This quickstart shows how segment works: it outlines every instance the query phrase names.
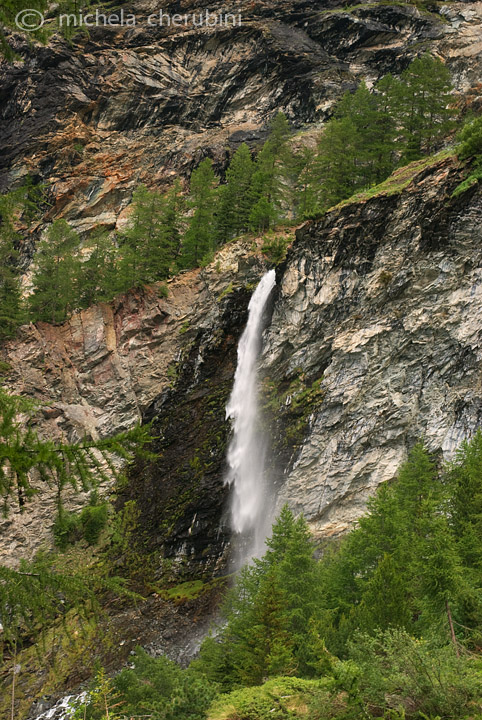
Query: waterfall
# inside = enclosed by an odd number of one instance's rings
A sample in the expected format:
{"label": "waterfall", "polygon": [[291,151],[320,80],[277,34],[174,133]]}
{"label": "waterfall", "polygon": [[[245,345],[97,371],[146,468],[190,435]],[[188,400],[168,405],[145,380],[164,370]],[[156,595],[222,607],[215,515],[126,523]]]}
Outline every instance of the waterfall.
{"label": "waterfall", "polygon": [[275,271],[271,270],[263,276],[251,298],[248,310],[248,321],[238,346],[238,359],[232,392],[226,408],[226,418],[232,420],[233,434],[227,453],[228,472],[224,481],[232,487],[231,518],[231,528],[241,539],[243,561],[260,554],[264,545],[264,541],[269,530],[271,517],[267,511],[266,500],[265,464],[266,446],[259,420],[257,376],[257,362],[261,349],[264,312],[271,292],[275,284]]}

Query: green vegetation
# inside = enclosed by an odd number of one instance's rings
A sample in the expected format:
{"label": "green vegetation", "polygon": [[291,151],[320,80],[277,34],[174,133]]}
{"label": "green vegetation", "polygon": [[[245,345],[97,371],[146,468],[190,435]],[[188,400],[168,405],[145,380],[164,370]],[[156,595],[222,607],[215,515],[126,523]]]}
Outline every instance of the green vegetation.
{"label": "green vegetation", "polygon": [[[4,28],[12,28],[18,31],[15,21],[18,12],[27,9],[35,10],[41,12],[45,11],[48,6],[47,0],[33,0],[33,3],[28,0],[3,0],[0,6],[0,58],[2,55],[8,60],[14,60],[15,54],[9,44],[5,36]],[[38,31],[34,33],[36,39],[45,39],[45,33]]]}
{"label": "green vegetation", "polygon": [[[482,586],[480,572],[482,565],[482,433],[478,432],[471,442],[462,444],[453,462],[440,468],[421,443],[415,446],[392,484],[383,485],[369,502],[367,514],[345,538],[324,548],[319,560],[305,520],[284,507],[274,525],[265,555],[243,568],[225,601],[222,620],[213,635],[204,640],[199,658],[185,671],[164,658],[153,659],[139,649],[132,667],[110,680],[102,672],[97,675],[90,697],[77,710],[76,717],[103,720],[107,708],[111,719],[145,714],[156,720],[191,718],[214,720],[295,720],[349,720],[383,718],[387,720],[475,719],[482,716]],[[202,583],[191,582],[170,589],[171,598],[190,598],[202,591]]]}
{"label": "green vegetation", "polygon": [[[85,440],[75,444],[63,444],[42,440],[31,426],[35,418],[35,405],[29,400],[8,394],[0,387],[0,489],[6,514],[13,500],[21,510],[26,508],[29,498],[40,491],[42,482],[57,491],[58,516],[54,530],[58,543],[65,547],[79,530],[88,543],[95,543],[107,520],[107,506],[98,503],[94,491],[91,504],[82,510],[78,519],[64,512],[62,502],[63,489],[68,485],[85,490],[96,488],[100,480],[107,480],[106,466],[114,476],[118,475],[114,465],[115,458],[130,461],[149,439],[148,429],[140,428],[100,441]],[[3,627],[2,641],[15,642],[28,629],[33,630],[43,626],[70,607],[79,606],[86,611],[95,601],[95,590],[99,582],[66,571],[56,572],[55,557],[39,555],[32,563],[21,562],[19,571],[0,566],[0,615]],[[104,587],[120,588],[116,579],[103,577]]]}
{"label": "green vegetation", "polygon": [[278,265],[286,256],[287,248],[291,238],[269,234],[263,238],[262,252],[268,259],[272,263]]}
{"label": "green vegetation", "polygon": [[191,670],[182,670],[174,663],[163,657],[156,659],[151,657],[139,647],[134,659],[132,669],[125,669],[111,681],[101,670],[97,675],[89,700],[85,703],[80,702],[74,717],[79,720],[96,720],[101,718],[138,717],[149,717],[153,720],[203,720],[215,694],[215,689],[206,683]]}
{"label": "green vegetation", "polygon": [[58,511],[57,516],[54,522],[53,531],[56,546],[61,550],[65,549],[68,545],[83,539],[90,545],[94,545],[98,542],[100,534],[107,524],[108,518],[108,504],[105,502],[98,502],[97,492],[93,491],[88,505],[78,513],[68,512],[61,506]]}
{"label": "green vegetation", "polygon": [[217,179],[212,168],[212,161],[207,157],[191,175],[190,189],[192,214],[182,248],[181,264],[185,267],[191,267],[198,266],[208,254],[215,250],[215,220],[214,216],[215,210]]}
{"label": "green vegetation", "polygon": [[454,192],[454,196],[459,195],[482,180],[482,116],[470,119],[459,134],[459,158],[470,161],[470,172],[467,178],[458,186]]}
{"label": "green vegetation", "polygon": [[454,127],[455,111],[452,107],[452,88],[449,70],[437,59],[425,55],[413,61],[398,80],[391,75],[383,76],[371,93],[362,82],[354,94],[346,93],[335,109],[334,117],[327,125],[319,141],[317,159],[311,161],[304,180],[308,186],[318,185],[318,191],[308,191],[309,199],[304,199],[305,213],[313,212],[322,210],[349,197],[359,190],[379,184],[397,167],[418,159],[437,150]]}
{"label": "green vegetation", "polygon": [[60,219],[55,221],[51,226],[46,237],[39,245],[35,260],[35,270],[32,280],[35,292],[29,297],[29,308],[31,316],[39,320],[53,323],[62,322],[70,311],[75,308],[76,298],[76,271],[74,253],[78,244],[78,237],[65,220]]}
{"label": "green vegetation", "polygon": [[16,221],[19,215],[22,215],[26,230],[28,230],[42,201],[42,188],[33,186],[31,180],[27,179],[23,186],[16,190],[0,196],[0,340],[14,336],[17,327],[25,320],[25,310],[23,306],[21,288],[21,279],[17,264],[19,256],[18,250],[22,238],[16,227]]}

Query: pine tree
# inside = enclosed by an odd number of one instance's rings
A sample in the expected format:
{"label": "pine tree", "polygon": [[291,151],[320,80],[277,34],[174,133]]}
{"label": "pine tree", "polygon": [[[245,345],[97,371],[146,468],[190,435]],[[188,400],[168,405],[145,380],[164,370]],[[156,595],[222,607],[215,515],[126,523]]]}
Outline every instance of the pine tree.
{"label": "pine tree", "polygon": [[285,115],[280,111],[271,122],[269,138],[257,156],[251,183],[252,206],[249,216],[250,228],[256,231],[266,231],[275,224],[279,216],[287,206],[291,207],[293,200],[291,196],[291,185],[294,181],[295,169],[294,157],[290,151],[288,144],[290,133],[289,124]]}
{"label": "pine tree", "polygon": [[320,208],[327,208],[352,195],[355,190],[359,187],[361,179],[360,170],[357,166],[357,161],[359,149],[356,127],[352,119],[346,117],[341,119],[335,118],[328,122],[321,136],[318,146],[318,154],[314,175],[320,185]]}
{"label": "pine tree", "polygon": [[251,185],[254,168],[250,150],[244,142],[234,154],[226,172],[226,184],[221,186],[217,214],[217,239],[219,243],[225,242],[241,232],[247,230],[249,226],[249,216],[253,202]]}
{"label": "pine tree", "polygon": [[362,82],[354,93],[346,92],[336,108],[333,119],[329,121],[320,139],[318,147],[318,156],[312,167],[310,180],[311,184],[319,185],[318,202],[323,209],[353,195],[355,191],[379,182],[387,176],[394,167],[392,152],[394,133],[394,124],[384,95],[380,91],[376,94],[369,91],[366,85]]}
{"label": "pine tree", "polygon": [[183,228],[185,223],[184,218],[186,207],[185,197],[184,197],[180,180],[177,178],[165,196],[165,205],[163,219],[163,233],[165,241],[173,255],[176,259],[181,253],[182,248]]}
{"label": "pine tree", "polygon": [[241,681],[246,684],[258,683],[268,672],[292,674],[295,670],[303,675],[312,675],[316,667],[315,649],[320,643],[319,634],[314,630],[319,615],[320,579],[316,562],[313,556],[313,547],[306,523],[303,518],[296,519],[286,505],[273,526],[272,536],[267,541],[267,550],[262,559],[243,569],[225,607],[227,622],[216,642],[208,641],[202,651],[202,666],[213,680],[223,674],[226,685]]}
{"label": "pine tree", "polygon": [[450,521],[465,568],[482,569],[482,433],[479,429],[470,442],[464,441],[458,450],[454,461],[448,468],[447,472],[449,485],[451,490],[450,509]]}
{"label": "pine tree", "polygon": [[34,185],[29,177],[20,188],[0,196],[0,339],[11,337],[15,334],[16,329],[21,323],[26,321],[26,314],[22,296],[21,281],[21,271],[18,264],[20,259],[18,249],[21,245],[22,237],[15,227],[16,220],[20,220],[28,226],[37,214],[42,195],[42,188]]}
{"label": "pine tree", "polygon": [[211,160],[207,158],[200,163],[197,169],[192,172],[190,184],[190,204],[193,211],[184,239],[181,262],[183,267],[196,267],[215,247],[215,216],[217,179],[214,173]]}
{"label": "pine tree", "polygon": [[24,319],[20,277],[20,273],[17,265],[18,253],[14,246],[15,235],[6,211],[0,206],[1,223],[0,230],[0,339],[11,338]]}
{"label": "pine tree", "polygon": [[318,191],[319,179],[316,173],[316,155],[312,148],[308,147],[304,147],[294,155],[295,178],[295,190],[293,199],[294,211],[297,218],[303,220],[313,215],[316,211],[319,205],[319,193]]}
{"label": "pine tree", "polygon": [[[346,93],[336,107],[335,117],[351,119],[355,130],[356,156],[357,169],[360,177],[356,181],[357,187],[364,187],[380,181],[388,175],[395,165],[391,160],[394,136],[394,124],[383,95],[369,91],[366,85],[363,81],[354,93]],[[381,83],[381,88],[385,87],[385,83]]]}
{"label": "pine tree", "polygon": [[39,320],[52,323],[57,323],[65,320],[69,312],[79,306],[78,288],[76,284],[76,279],[79,275],[75,253],[79,245],[79,238],[76,232],[72,230],[65,220],[60,219],[53,222],[46,235],[39,245],[34,261],[34,271],[32,279],[33,292],[29,299],[29,308],[34,322]]}
{"label": "pine tree", "polygon": [[109,302],[119,290],[116,264],[118,252],[113,240],[105,230],[99,229],[94,232],[89,239],[87,246],[90,252],[87,259],[77,264],[75,269],[77,273],[76,284],[78,288],[80,304],[82,308],[88,307],[98,302]]}
{"label": "pine tree", "polygon": [[[119,242],[120,247],[119,252],[118,275],[120,292],[167,278],[173,268],[178,242],[176,231],[177,216],[175,190],[167,198],[156,191],[151,191],[144,185],[140,185],[133,193],[132,204],[133,208],[126,231],[121,236]],[[174,219],[172,214],[174,209]]]}
{"label": "pine tree", "polygon": [[451,77],[449,69],[437,58],[433,58],[428,54],[424,54],[421,58],[416,58],[402,74],[400,80],[393,83],[390,90],[391,102],[395,119],[402,135],[404,146],[402,157],[404,163],[420,158],[423,154],[432,152],[454,127],[453,119],[454,115]]}
{"label": "pine tree", "polygon": [[[119,459],[130,462],[149,440],[148,428],[137,428],[113,437],[95,441],[88,439],[72,444],[42,440],[33,428],[37,410],[35,404],[29,399],[9,394],[0,387],[0,493],[4,504],[3,511],[7,515],[10,503],[14,503],[23,511],[27,511],[29,498],[40,492],[42,483],[50,487],[56,487],[58,507],[62,508],[62,492],[66,485],[85,490],[97,487],[99,482],[111,479],[106,473],[106,466],[116,476]],[[72,603],[87,609],[90,602],[94,602],[94,591],[98,584],[94,572],[87,586],[84,577],[56,571],[53,557],[39,555],[33,563],[23,562],[18,570],[0,567],[0,615],[3,628],[3,639],[14,640],[27,628],[33,629],[53,618]],[[114,579],[110,582],[103,578],[104,588],[119,589],[118,581]]]}

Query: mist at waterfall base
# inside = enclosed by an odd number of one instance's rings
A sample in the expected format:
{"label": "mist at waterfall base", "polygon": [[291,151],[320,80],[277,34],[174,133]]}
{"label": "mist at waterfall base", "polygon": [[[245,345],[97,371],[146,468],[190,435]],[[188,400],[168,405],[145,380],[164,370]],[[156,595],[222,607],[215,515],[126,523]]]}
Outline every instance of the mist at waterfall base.
{"label": "mist at waterfall base", "polygon": [[232,421],[233,435],[227,451],[228,470],[224,482],[231,486],[230,524],[236,549],[235,565],[239,567],[253,557],[259,557],[263,552],[273,517],[268,497],[269,489],[266,479],[266,464],[267,444],[260,421],[257,365],[262,346],[262,339],[269,297],[276,283],[275,270],[270,270],[262,278],[252,296],[248,308],[248,321],[238,345],[237,365],[232,392],[226,408],[226,418]]}

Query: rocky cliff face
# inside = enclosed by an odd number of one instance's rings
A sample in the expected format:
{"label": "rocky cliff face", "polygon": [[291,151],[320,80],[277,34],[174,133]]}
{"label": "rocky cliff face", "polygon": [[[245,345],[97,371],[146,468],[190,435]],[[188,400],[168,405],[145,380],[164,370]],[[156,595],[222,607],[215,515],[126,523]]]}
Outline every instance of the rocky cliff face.
{"label": "rocky cliff face", "polygon": [[[153,0],[137,0],[126,9],[136,13],[136,27],[95,27],[67,42],[56,36],[46,47],[28,44],[19,36],[11,38],[23,62],[0,64],[0,188],[10,187],[27,174],[48,183],[51,206],[44,218],[66,217],[81,233],[99,225],[111,228],[122,223],[133,189],[140,182],[156,186],[170,182],[175,174],[186,174],[205,155],[211,156],[222,170],[230,151],[244,140],[254,145],[264,137],[267,118],[282,109],[296,127],[323,122],[338,96],[364,78],[369,84],[388,71],[399,73],[423,48],[430,48],[450,65],[458,92],[466,92],[482,78],[480,29],[482,20],[482,3],[457,2],[440,8],[435,3],[422,10],[407,4],[396,5],[371,2],[346,9],[336,0],[317,6],[305,0],[290,2],[242,2],[236,5],[243,23],[235,27],[194,27],[192,21],[177,27],[148,27],[147,16],[160,9]],[[187,1],[162,8],[169,13],[191,13],[200,9]],[[230,12],[234,9],[218,1],[208,5],[213,14]],[[32,242],[26,242],[26,252],[33,253]]]}
{"label": "rocky cliff face", "polygon": [[[402,193],[389,194],[404,178],[402,173],[392,179],[384,193],[336,208],[319,221],[302,226],[279,280],[280,290],[265,345],[264,368],[272,384],[284,391],[283,399],[296,405],[297,395],[316,386],[316,403],[306,407],[306,433],[286,465],[278,503],[286,502],[306,516],[317,535],[330,535],[346,530],[363,511],[367,498],[380,483],[394,477],[409,448],[422,437],[430,449],[449,459],[460,442],[481,426],[482,400],[480,381],[482,353],[482,327],[480,315],[482,296],[481,251],[482,195],[479,189],[454,199],[450,196],[461,174],[450,157],[425,170],[413,165],[414,179]],[[283,410],[287,428],[294,420],[289,403]]]}

